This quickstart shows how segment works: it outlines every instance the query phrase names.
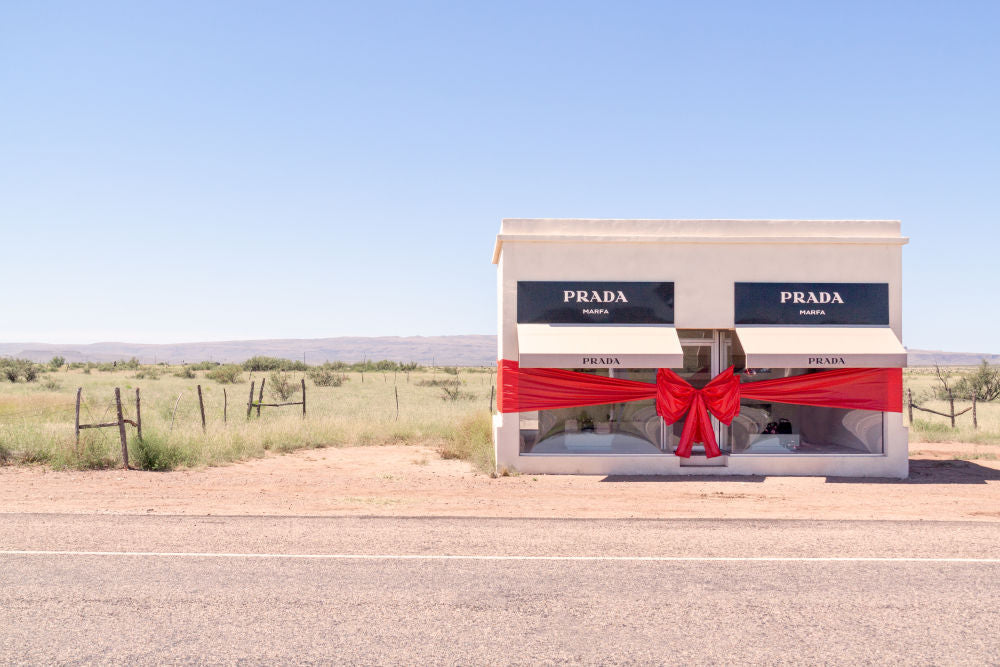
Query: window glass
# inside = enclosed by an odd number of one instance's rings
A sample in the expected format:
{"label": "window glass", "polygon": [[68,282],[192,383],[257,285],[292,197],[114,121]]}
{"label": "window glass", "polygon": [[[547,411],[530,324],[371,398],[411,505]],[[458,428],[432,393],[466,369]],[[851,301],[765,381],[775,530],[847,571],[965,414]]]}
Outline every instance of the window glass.
{"label": "window glass", "polygon": [[[729,447],[732,454],[870,454],[883,452],[883,413],[875,411],[806,406],[783,403],[742,400],[740,412],[729,428]],[[749,382],[821,372],[817,369],[760,369],[748,368],[743,370],[742,381]]]}
{"label": "window glass", "polygon": [[[520,453],[525,454],[568,454],[577,455],[600,454],[660,454],[661,421],[656,412],[654,400],[647,400],[521,413],[520,420]],[[655,369],[614,369],[609,374],[613,377],[651,383],[655,383]],[[608,369],[569,369],[609,377]]]}

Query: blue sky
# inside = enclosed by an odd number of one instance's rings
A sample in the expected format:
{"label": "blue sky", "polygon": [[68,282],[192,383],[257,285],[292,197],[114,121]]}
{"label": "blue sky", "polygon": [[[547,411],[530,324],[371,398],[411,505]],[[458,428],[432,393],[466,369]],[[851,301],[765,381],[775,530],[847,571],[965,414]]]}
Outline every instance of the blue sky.
{"label": "blue sky", "polygon": [[911,347],[999,353],[996,226],[1000,220],[1000,2],[667,3],[507,2],[38,2],[4,2],[0,13],[0,340],[55,342],[118,340],[149,342],[352,335],[422,335],[495,332],[495,270],[488,259],[502,217],[899,218],[912,243],[904,248],[904,342]]}

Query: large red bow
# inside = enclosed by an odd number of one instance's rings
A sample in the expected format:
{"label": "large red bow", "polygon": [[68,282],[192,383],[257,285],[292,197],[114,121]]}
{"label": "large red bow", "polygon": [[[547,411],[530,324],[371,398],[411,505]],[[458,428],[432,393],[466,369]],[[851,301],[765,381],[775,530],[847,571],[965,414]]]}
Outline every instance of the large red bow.
{"label": "large red bow", "polygon": [[700,389],[696,389],[671,370],[662,368],[657,371],[656,411],[667,424],[672,424],[687,415],[678,446],[675,451],[676,456],[689,458],[694,442],[701,442],[705,444],[706,457],[711,458],[721,455],[708,412],[725,424],[729,425],[740,410],[740,380],[731,366]]}

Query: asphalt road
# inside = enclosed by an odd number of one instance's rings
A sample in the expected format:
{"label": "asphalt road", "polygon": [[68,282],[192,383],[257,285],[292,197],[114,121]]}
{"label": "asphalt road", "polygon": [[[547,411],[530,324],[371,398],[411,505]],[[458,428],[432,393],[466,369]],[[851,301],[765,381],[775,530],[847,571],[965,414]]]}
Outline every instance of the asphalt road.
{"label": "asphalt road", "polygon": [[1000,524],[963,522],[438,519],[266,517],[188,517],[0,514],[0,663],[444,663],[836,663],[883,662],[979,664],[1000,662]]}

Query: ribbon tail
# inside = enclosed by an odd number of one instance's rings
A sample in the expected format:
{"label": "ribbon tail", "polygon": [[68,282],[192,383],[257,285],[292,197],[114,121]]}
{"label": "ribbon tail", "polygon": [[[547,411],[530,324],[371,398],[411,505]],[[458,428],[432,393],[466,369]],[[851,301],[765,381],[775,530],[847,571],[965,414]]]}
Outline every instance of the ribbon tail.
{"label": "ribbon tail", "polygon": [[675,455],[684,458],[689,458],[691,454],[693,443],[699,440],[699,420],[697,416],[705,412],[705,408],[703,400],[700,394],[695,393],[687,412],[684,424],[678,445],[675,451]]}
{"label": "ribbon tail", "polygon": [[694,442],[701,442],[705,444],[706,458],[713,458],[721,455],[712,426],[710,417],[703,398],[700,393],[696,393],[693,398],[685,420],[679,443],[675,451],[675,455],[684,458],[689,458]]}
{"label": "ribbon tail", "polygon": [[690,456],[694,439],[694,425],[690,419],[685,421],[678,445],[674,452],[676,456],[684,458],[689,458]]}
{"label": "ribbon tail", "polygon": [[704,444],[706,453],[706,458],[712,458],[720,456],[721,452],[716,441],[714,430],[707,410],[702,409],[698,414],[696,418],[698,422],[701,440]]}

